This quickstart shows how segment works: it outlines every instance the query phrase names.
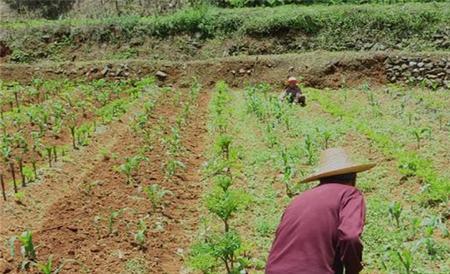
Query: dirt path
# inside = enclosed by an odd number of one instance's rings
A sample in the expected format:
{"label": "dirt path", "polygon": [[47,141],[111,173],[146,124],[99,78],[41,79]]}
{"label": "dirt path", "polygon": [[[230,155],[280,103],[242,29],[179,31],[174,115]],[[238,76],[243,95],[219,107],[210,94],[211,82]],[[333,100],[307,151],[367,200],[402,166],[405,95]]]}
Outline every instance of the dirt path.
{"label": "dirt path", "polygon": [[[6,205],[9,209],[1,212],[2,226],[0,230],[2,241],[27,229],[34,231],[34,240],[38,246],[38,259],[45,262],[51,254],[57,263],[66,262],[62,273],[131,273],[141,268],[146,273],[179,273],[182,267],[183,254],[190,242],[190,235],[195,231],[198,217],[197,204],[201,190],[198,171],[203,161],[202,157],[208,99],[208,93],[201,93],[198,108],[190,117],[188,125],[182,133],[183,144],[187,150],[180,160],[186,165],[186,169],[173,181],[165,180],[162,165],[164,161],[164,152],[160,142],[155,142],[155,147],[148,154],[149,161],[141,167],[139,175],[135,178],[140,186],[136,187],[125,183],[125,178],[114,168],[124,162],[124,158],[134,155],[140,148],[140,140],[129,128],[127,119],[95,140],[91,146],[75,155],[74,161],[63,165],[51,175],[46,176],[43,183],[35,186],[36,191],[30,191],[29,202],[33,201],[33,206],[22,207],[15,205]],[[151,213],[151,205],[142,192],[142,186],[155,183],[173,192],[161,213]],[[165,100],[155,108],[150,124],[157,124],[159,117],[166,117],[167,127],[174,123],[176,114],[179,110],[169,100]],[[146,248],[137,248],[134,239],[139,220],[143,220],[148,226],[146,237]],[[99,154],[99,148],[105,148],[116,156],[105,162]],[[8,258],[10,270],[17,263]],[[1,257],[8,257],[7,251],[3,250]],[[119,215],[111,219],[112,212]]]}

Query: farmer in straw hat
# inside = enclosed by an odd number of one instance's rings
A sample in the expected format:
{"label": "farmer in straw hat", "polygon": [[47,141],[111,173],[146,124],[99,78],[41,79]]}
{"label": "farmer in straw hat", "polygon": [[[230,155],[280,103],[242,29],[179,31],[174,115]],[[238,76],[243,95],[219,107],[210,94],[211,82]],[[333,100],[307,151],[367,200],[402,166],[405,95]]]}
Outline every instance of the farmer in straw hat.
{"label": "farmer in straw hat", "polygon": [[362,194],[355,186],[357,173],[371,169],[376,164],[356,164],[351,161],[345,151],[341,148],[332,148],[324,151],[321,156],[318,171],[302,181],[304,183],[319,180],[319,185],[297,196],[286,209],[276,232],[276,236],[270,252],[266,269],[266,274],[327,274],[344,273],[344,269],[347,274],[359,273],[363,267],[361,263],[363,246],[359,238],[363,230],[365,215],[365,204]]}
{"label": "farmer in straw hat", "polygon": [[290,103],[296,103],[302,105],[300,106],[305,106],[306,104],[306,99],[302,92],[298,86],[298,80],[294,77],[289,77],[287,83],[288,81],[288,85],[287,87],[281,95],[280,98],[282,101],[286,100]]}

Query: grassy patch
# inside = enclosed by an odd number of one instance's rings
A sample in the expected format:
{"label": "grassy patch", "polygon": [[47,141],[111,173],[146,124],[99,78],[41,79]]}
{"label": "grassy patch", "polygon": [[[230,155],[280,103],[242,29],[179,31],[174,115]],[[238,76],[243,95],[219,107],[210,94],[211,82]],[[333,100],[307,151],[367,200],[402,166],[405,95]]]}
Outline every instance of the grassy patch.
{"label": "grassy patch", "polygon": [[[349,50],[356,49],[371,49],[376,45],[386,48],[422,50],[429,49],[445,49],[439,44],[434,44],[434,34],[443,33],[450,20],[450,12],[446,3],[414,3],[393,5],[360,5],[324,6],[319,5],[309,6],[283,6],[272,8],[254,8],[222,9],[204,6],[182,10],[165,16],[138,17],[134,16],[84,20],[70,19],[54,21],[41,20],[1,22],[0,27],[9,33],[8,38],[15,55],[11,60],[17,62],[24,62],[49,56],[69,44],[77,46],[81,41],[101,44],[106,43],[115,44],[127,42],[136,37],[165,37],[186,34],[204,39],[219,37],[234,37],[239,36],[262,37],[267,36],[285,38],[286,33],[291,33],[289,41],[294,49],[300,45],[304,49]],[[120,59],[124,55],[119,54]]]}

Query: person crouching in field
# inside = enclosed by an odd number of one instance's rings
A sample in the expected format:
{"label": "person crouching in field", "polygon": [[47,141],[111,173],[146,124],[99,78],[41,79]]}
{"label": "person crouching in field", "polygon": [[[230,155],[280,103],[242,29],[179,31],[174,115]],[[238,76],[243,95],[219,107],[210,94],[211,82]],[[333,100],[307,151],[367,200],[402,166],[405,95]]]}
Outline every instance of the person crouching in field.
{"label": "person crouching in field", "polygon": [[363,230],[365,219],[365,204],[362,193],[355,187],[357,173],[373,168],[376,164],[356,164],[351,161],[343,148],[326,149],[322,154],[318,171],[301,182],[321,181],[319,185],[298,195],[285,210],[280,223],[277,229],[275,238],[269,255],[265,274],[343,274],[345,269],[345,274],[358,274],[362,269],[362,252],[363,248],[360,238]]}
{"label": "person crouching in field", "polygon": [[281,95],[279,99],[283,101],[286,100],[290,103],[294,103],[299,104],[302,106],[306,106],[306,99],[302,92],[298,86],[298,80],[294,77],[289,77],[288,80],[288,85],[287,87]]}

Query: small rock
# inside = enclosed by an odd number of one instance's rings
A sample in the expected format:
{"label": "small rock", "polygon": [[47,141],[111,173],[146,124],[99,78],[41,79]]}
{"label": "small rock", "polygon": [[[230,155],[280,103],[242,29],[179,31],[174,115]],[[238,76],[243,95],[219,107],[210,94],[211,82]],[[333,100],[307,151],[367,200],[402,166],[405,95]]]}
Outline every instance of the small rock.
{"label": "small rock", "polygon": [[415,67],[417,64],[418,63],[414,61],[410,61],[409,63],[409,67]]}
{"label": "small rock", "polygon": [[3,260],[0,260],[0,273],[4,274],[9,273],[11,273],[13,269],[12,269],[11,265],[7,263]]}
{"label": "small rock", "polygon": [[107,76],[107,74],[108,74],[110,69],[107,67],[105,67],[101,72],[101,73],[103,76]]}
{"label": "small rock", "polygon": [[246,72],[247,71],[243,68],[242,67],[239,71],[240,74],[245,74]]}
{"label": "small rock", "polygon": [[90,251],[94,253],[100,252],[102,249],[103,248],[97,245],[93,245],[95,246],[91,247]]}
{"label": "small rock", "polygon": [[69,226],[66,228],[73,232],[77,232],[78,230],[78,228],[74,226]]}
{"label": "small rock", "polygon": [[156,77],[161,80],[165,80],[168,76],[167,73],[166,73],[162,71],[157,71],[155,74]]}
{"label": "small rock", "polygon": [[424,62],[420,62],[416,65],[420,68],[421,68],[425,65]]}

